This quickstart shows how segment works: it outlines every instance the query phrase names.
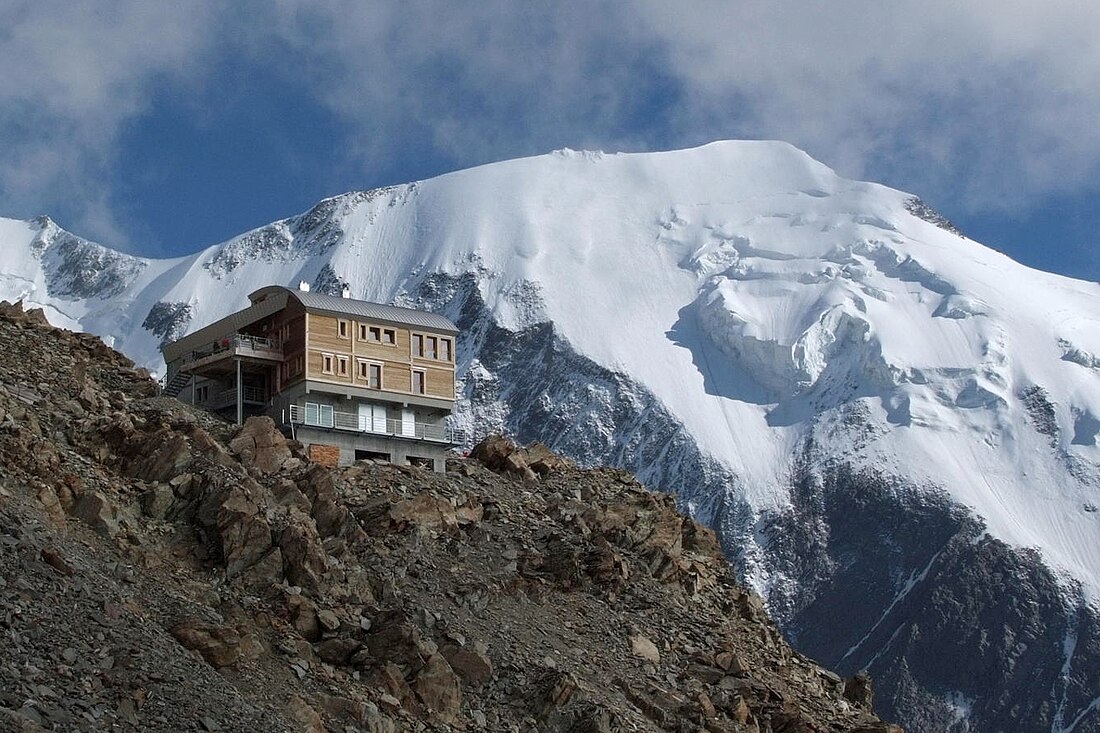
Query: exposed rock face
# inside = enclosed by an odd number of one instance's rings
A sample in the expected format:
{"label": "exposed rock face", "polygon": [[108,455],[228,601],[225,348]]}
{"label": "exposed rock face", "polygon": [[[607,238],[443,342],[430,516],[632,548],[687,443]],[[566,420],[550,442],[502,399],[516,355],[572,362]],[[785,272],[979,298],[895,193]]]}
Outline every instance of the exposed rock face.
{"label": "exposed rock face", "polygon": [[[323,253],[339,242],[343,234],[338,222],[341,214],[345,215],[360,204],[377,199],[386,200],[389,206],[400,205],[417,193],[417,184],[408,184],[340,195],[322,201],[302,215],[270,224],[237,237],[219,248],[215,255],[202,265],[215,277],[221,278],[232,272],[244,262],[256,259],[271,262],[287,259],[305,259]],[[330,267],[329,275],[320,274],[315,283],[327,293],[338,280]]]}
{"label": "exposed rock face", "polygon": [[[1083,636],[1096,633],[1095,614],[1082,599],[1071,599],[1034,555],[1018,552],[987,536],[979,524],[945,499],[900,488],[884,476],[836,469],[823,482],[811,477],[801,481],[794,508],[772,528],[780,568],[799,580],[799,590],[781,598],[781,619],[800,647],[846,674],[868,668],[875,678],[877,708],[888,715],[904,713],[913,730],[975,730],[1049,731],[1085,712],[1095,698],[1095,670],[1100,667],[1100,644]],[[1012,695],[1008,689],[1058,689],[1059,706],[1049,706],[1041,697]],[[825,619],[844,613],[863,634],[842,634]],[[1076,730],[1100,731],[1100,722],[1085,713]],[[940,694],[931,694],[920,681],[933,678],[946,681]],[[859,594],[843,593],[838,588],[862,587]],[[982,697],[980,690],[999,689],[1001,694]]]}
{"label": "exposed rock face", "polygon": [[927,205],[924,201],[917,197],[912,197],[906,203],[907,210],[912,214],[947,231],[961,236],[965,236],[961,230],[956,227],[953,223],[937,211]]}
{"label": "exposed rock face", "polygon": [[20,729],[227,730],[357,730],[738,731],[887,731],[871,712],[869,697],[849,694],[840,678],[791,650],[764,614],[759,598],[734,583],[712,533],[680,515],[670,497],[649,492],[624,470],[582,470],[544,449],[498,443],[491,471],[476,460],[454,461],[447,476],[409,467],[364,465],[332,470],[309,462],[262,419],[236,430],[174,401],[151,396],[148,379],[112,351],[14,312],[0,318],[0,338],[12,348],[0,357],[0,620],[6,643],[0,651],[0,721]]}
{"label": "exposed rock face", "polygon": [[180,337],[185,333],[193,315],[193,310],[190,304],[183,302],[165,302],[161,301],[154,304],[142,323],[142,328],[148,330],[161,339],[161,344],[167,343]]}
{"label": "exposed rock face", "polygon": [[99,297],[106,298],[120,293],[131,284],[146,266],[146,261],[119,253],[66,232],[46,217],[38,221],[41,229],[32,247],[45,264],[48,275],[47,288],[51,295],[72,298]]}

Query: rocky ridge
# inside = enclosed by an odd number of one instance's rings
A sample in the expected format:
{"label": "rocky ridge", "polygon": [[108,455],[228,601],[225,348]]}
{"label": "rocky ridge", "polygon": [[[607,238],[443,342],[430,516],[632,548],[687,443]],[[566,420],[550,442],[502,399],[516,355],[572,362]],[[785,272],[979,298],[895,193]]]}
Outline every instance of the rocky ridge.
{"label": "rocky ridge", "polygon": [[364,463],[334,471],[314,465],[266,419],[252,419],[239,430],[158,394],[148,375],[94,337],[53,329],[40,313],[5,304],[0,310],[0,574],[0,730],[322,730],[781,731],[897,731],[872,715],[870,681],[861,675],[845,680],[791,650],[766,615],[760,598],[735,583],[712,532],[679,514],[671,497],[650,492],[621,469],[582,470],[538,445],[523,450],[500,438],[485,440],[471,458],[452,461],[445,477],[414,468]]}

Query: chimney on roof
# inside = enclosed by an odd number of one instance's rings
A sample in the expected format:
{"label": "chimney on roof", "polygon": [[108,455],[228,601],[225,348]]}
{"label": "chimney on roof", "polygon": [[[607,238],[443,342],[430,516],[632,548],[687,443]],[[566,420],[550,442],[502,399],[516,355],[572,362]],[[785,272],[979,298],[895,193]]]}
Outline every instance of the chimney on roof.
{"label": "chimney on roof", "polygon": [[306,280],[301,280],[298,285],[298,290],[304,292],[310,292],[310,285]]}
{"label": "chimney on roof", "polygon": [[351,293],[349,285],[343,285],[341,292],[341,297],[345,299],[350,299],[350,295]]}

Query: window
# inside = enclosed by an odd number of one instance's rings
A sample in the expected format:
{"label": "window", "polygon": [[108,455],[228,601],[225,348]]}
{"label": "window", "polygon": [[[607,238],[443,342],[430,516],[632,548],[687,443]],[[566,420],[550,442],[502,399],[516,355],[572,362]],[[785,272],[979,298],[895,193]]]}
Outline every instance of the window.
{"label": "window", "polygon": [[366,324],[358,324],[358,338],[360,341],[364,341],[368,340],[368,328]]}
{"label": "window", "polygon": [[364,359],[357,360],[357,372],[359,379],[367,381],[369,388],[376,389],[381,389],[382,385],[382,364],[369,362]]}
{"label": "window", "polygon": [[337,356],[338,374],[341,376],[347,376],[349,372],[349,358],[345,356]]}
{"label": "window", "polygon": [[341,319],[338,322],[338,334],[340,338],[349,338],[350,326],[349,321]]}
{"label": "window", "polygon": [[396,345],[396,335],[395,330],[391,329],[384,329],[382,333],[383,338],[383,342],[388,345]]}
{"label": "window", "polygon": [[332,405],[325,405],[307,402],[305,405],[305,416],[304,420],[305,424],[332,428],[334,423],[334,413]]}
{"label": "window", "polygon": [[418,394],[425,394],[425,372],[421,370],[414,370],[412,373],[412,392]]}
{"label": "window", "polygon": [[370,341],[379,342],[381,339],[381,330],[378,326],[374,326],[369,328],[369,335],[368,337]]}
{"label": "window", "polygon": [[197,387],[196,392],[196,401],[201,403],[207,401],[209,397],[209,388],[208,384],[203,386]]}
{"label": "window", "polygon": [[327,374],[333,374],[333,355],[329,354],[322,354],[322,373]]}
{"label": "window", "polygon": [[419,357],[423,355],[424,345],[424,336],[415,333],[412,340],[412,355],[415,357]]}
{"label": "window", "polygon": [[452,358],[451,348],[452,344],[451,339],[447,338],[440,338],[440,359],[450,362]]}
{"label": "window", "polygon": [[428,358],[433,359],[437,358],[437,347],[438,339],[432,335],[427,338],[427,347],[425,355]]}

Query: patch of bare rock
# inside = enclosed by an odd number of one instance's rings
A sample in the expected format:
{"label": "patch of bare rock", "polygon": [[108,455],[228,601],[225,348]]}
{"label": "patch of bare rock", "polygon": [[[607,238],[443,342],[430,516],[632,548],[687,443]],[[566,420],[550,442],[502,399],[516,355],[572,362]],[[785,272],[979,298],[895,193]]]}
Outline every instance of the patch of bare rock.
{"label": "patch of bare rock", "polygon": [[315,465],[266,418],[251,418],[239,429],[159,395],[149,376],[94,338],[53,328],[39,315],[5,303],[0,309],[0,609],[0,730],[331,731],[616,731],[897,732],[873,716],[868,678],[844,680],[791,650],[764,614],[760,598],[736,584],[711,532],[679,514],[671,497],[649,492],[625,471],[583,470],[541,446],[519,447],[500,437],[487,438],[468,459],[450,461],[448,475],[368,462],[334,470]]}

